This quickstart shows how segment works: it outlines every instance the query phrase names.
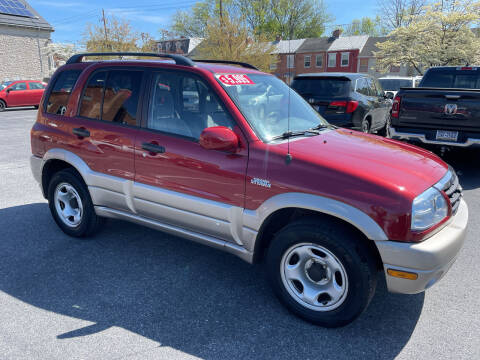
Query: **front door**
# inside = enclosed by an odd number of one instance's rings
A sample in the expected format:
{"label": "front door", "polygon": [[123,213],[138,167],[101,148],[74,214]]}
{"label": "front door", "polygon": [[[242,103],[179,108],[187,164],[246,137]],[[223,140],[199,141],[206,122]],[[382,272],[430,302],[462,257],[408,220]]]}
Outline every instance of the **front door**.
{"label": "front door", "polygon": [[[235,217],[241,216],[244,203],[245,181],[248,153],[247,143],[240,130],[208,84],[199,77],[188,72],[152,72],[148,103],[148,112],[144,131],[136,138],[135,149],[135,167],[134,202],[136,210],[142,215],[168,224],[229,241],[235,241],[235,230],[230,226]],[[236,153],[207,150],[201,147],[198,142],[202,129],[212,126],[225,126],[231,128],[238,136],[241,145]]]}
{"label": "front door", "polygon": [[27,86],[26,82],[17,82],[6,89],[7,93],[6,99],[7,101],[7,106],[11,107],[18,106],[23,106],[28,105],[28,93]]}

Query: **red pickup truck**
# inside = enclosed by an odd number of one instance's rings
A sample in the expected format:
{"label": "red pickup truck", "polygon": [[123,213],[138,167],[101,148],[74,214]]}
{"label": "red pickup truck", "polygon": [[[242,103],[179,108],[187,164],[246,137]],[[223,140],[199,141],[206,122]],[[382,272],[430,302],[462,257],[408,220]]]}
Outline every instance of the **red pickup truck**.
{"label": "red pickup truck", "polygon": [[464,241],[469,213],[455,171],[432,153],[402,142],[331,126],[297,94],[276,77],[259,71],[247,64],[212,61],[194,61],[178,55],[135,54],[170,58],[162,61],[149,60],[81,61],[88,53],[74,56],[55,73],[47,89],[31,132],[32,172],[40,184],[56,223],[68,235],[80,237],[93,235],[105,218],[123,219],[170,233],[232,253],[251,263],[264,261],[274,292],[291,311],[309,321],[327,327],[342,326],[354,320],[368,305],[375,291],[378,271],[384,271],[389,291],[411,294],[423,291],[441,279],[456,259]]}

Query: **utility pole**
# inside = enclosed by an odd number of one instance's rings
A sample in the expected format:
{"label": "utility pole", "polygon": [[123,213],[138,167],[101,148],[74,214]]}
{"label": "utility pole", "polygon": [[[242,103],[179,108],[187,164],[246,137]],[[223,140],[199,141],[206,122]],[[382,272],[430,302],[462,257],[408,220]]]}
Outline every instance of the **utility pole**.
{"label": "utility pole", "polygon": [[219,5],[220,19],[220,23],[222,27],[223,25],[223,11],[222,0],[219,0]]}
{"label": "utility pole", "polygon": [[104,48],[106,49],[108,46],[107,30],[106,26],[106,22],[104,10],[102,7],[102,15],[104,27],[105,44]]}

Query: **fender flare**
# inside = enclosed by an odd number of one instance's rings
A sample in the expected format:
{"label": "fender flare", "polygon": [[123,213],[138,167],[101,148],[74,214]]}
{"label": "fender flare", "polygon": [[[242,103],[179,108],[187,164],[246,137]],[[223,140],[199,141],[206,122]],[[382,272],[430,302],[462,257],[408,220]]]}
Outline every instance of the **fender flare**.
{"label": "fender flare", "polygon": [[310,210],[330,215],[345,221],[352,225],[365,235],[369,240],[380,241],[388,240],[388,237],[378,223],[365,213],[357,208],[342,202],[329,198],[311,194],[301,193],[284,193],[272,197],[265,201],[260,207],[255,210],[244,210],[244,226],[258,232],[266,219],[272,214],[279,210],[287,208],[297,208]]}

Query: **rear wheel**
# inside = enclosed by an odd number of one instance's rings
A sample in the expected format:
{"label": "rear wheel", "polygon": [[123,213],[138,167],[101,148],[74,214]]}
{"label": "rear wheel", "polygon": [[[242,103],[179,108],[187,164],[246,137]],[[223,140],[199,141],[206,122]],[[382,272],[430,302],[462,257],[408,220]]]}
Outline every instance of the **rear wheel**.
{"label": "rear wheel", "polygon": [[358,240],[358,235],[335,224],[331,224],[317,219],[297,221],[288,225],[276,234],[268,250],[267,257],[267,266],[270,280],[276,294],[284,305],[295,314],[315,324],[327,327],[336,327],[343,326],[351,322],[365,310],[373,296],[376,286],[376,269],[374,259],[367,248]]}
{"label": "rear wheel", "polygon": [[0,100],[0,112],[4,111],[6,108],[6,103],[2,100]]}
{"label": "rear wheel", "polygon": [[365,133],[369,133],[370,131],[370,122],[368,118],[365,118],[362,122],[361,127],[361,131]]}
{"label": "rear wheel", "polygon": [[94,234],[102,223],[102,219],[96,215],[87,187],[77,173],[72,169],[66,169],[55,173],[49,183],[48,192],[48,196],[49,206],[53,217],[58,226],[68,235],[76,237],[85,237]]}

